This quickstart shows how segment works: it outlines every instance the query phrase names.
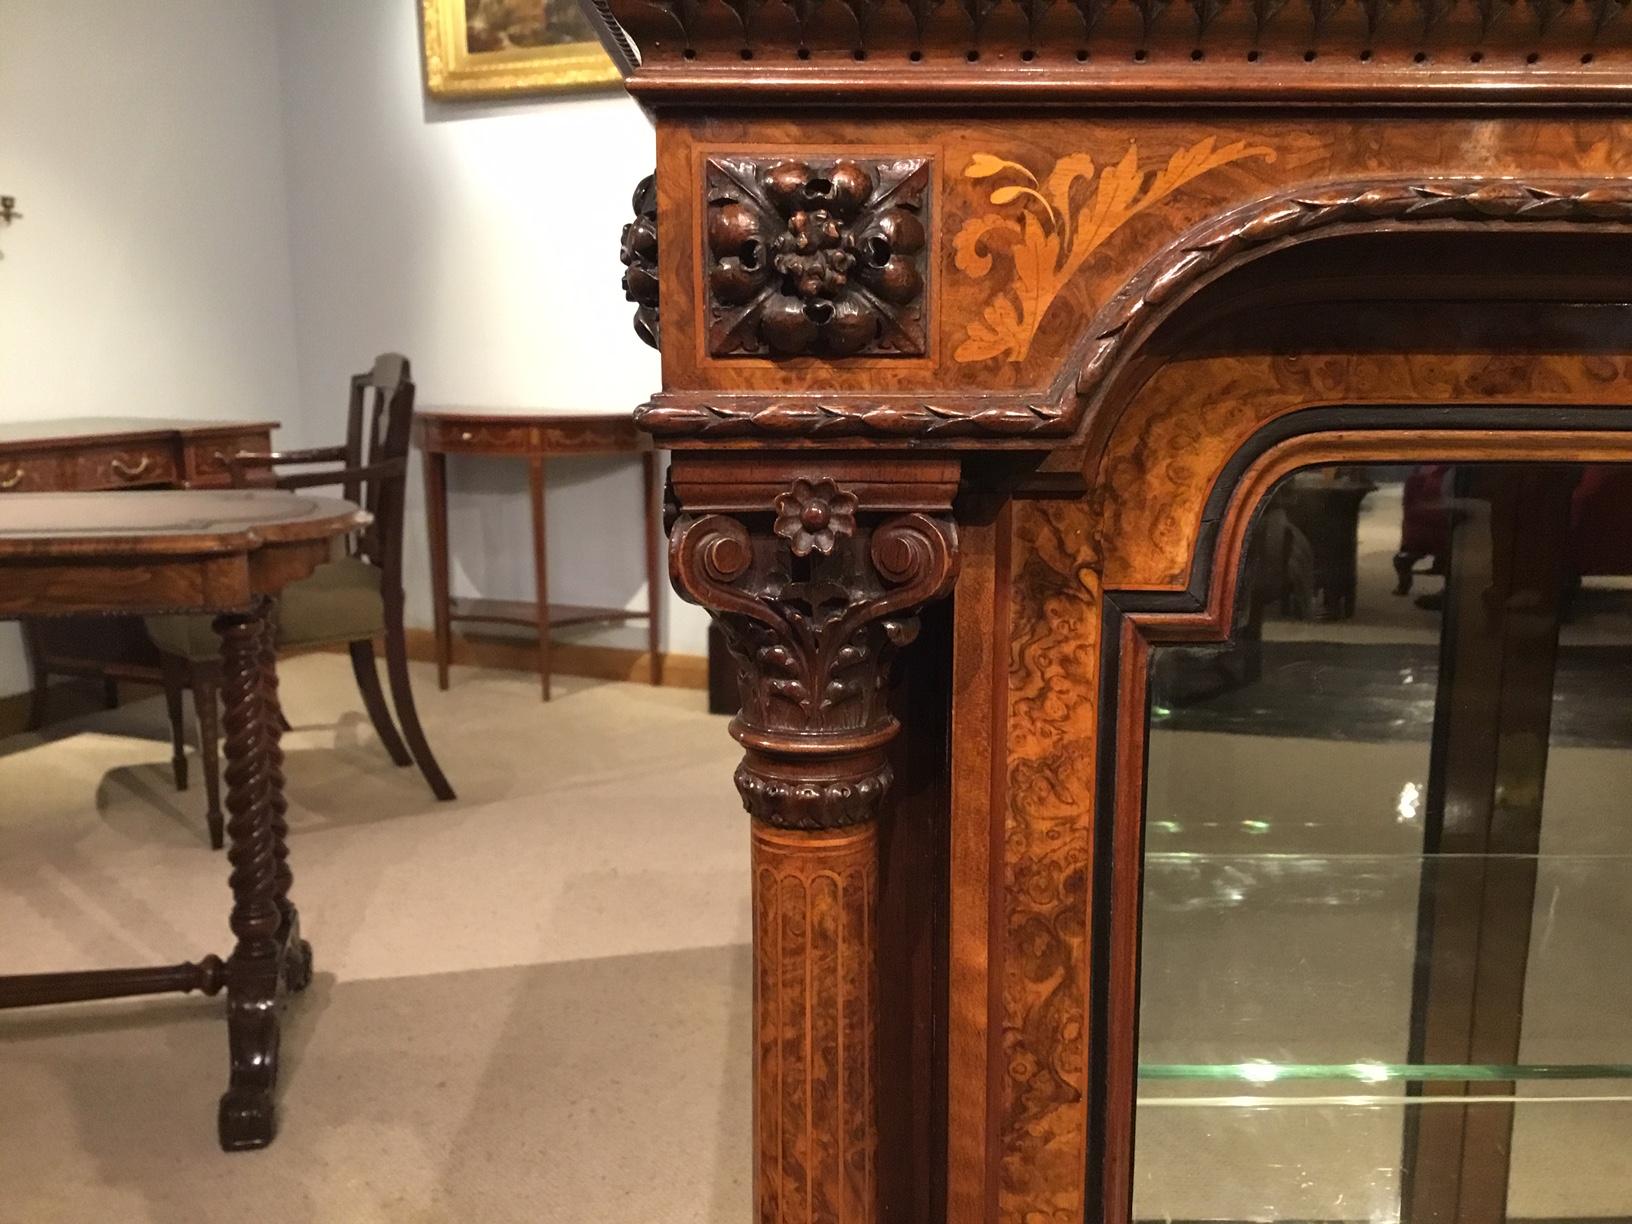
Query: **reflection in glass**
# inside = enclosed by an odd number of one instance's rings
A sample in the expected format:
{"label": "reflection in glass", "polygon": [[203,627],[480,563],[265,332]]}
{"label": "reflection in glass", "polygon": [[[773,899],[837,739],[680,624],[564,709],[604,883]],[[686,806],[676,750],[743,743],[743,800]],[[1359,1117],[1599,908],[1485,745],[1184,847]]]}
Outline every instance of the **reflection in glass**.
{"label": "reflection in glass", "polygon": [[1157,648],[1151,667],[1134,1210],[1138,1220],[1497,1221],[1632,1218],[1632,982],[1622,951],[1632,940],[1632,752],[1632,471],[1612,465],[1327,466],[1292,475],[1268,494],[1250,529],[1229,643]]}

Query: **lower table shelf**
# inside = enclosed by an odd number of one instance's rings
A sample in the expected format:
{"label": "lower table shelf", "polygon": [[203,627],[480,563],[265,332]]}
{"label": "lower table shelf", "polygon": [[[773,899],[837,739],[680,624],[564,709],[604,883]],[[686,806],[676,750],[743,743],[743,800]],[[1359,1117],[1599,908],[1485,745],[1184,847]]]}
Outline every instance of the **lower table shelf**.
{"label": "lower table shelf", "polygon": [[[450,601],[449,620],[454,621],[514,625],[532,627],[540,625],[538,606],[535,602],[476,598],[456,598]],[[547,609],[547,623],[551,627],[592,623],[650,619],[649,611],[600,606],[550,603]]]}

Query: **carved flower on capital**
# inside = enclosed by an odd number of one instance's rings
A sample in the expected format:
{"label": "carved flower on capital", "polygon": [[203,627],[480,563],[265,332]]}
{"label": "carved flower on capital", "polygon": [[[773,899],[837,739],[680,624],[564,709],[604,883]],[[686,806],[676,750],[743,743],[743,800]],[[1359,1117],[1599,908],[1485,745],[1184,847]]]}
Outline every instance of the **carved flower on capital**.
{"label": "carved flower on capital", "polygon": [[857,498],[850,492],[839,489],[832,480],[825,479],[813,482],[799,478],[788,492],[779,494],[774,503],[776,514],[774,529],[776,535],[786,540],[795,556],[806,557],[813,551],[826,555],[831,553],[838,540],[853,535],[856,529]]}
{"label": "carved flower on capital", "polygon": [[922,314],[926,237],[923,213],[928,163],[917,159],[889,162],[716,159],[709,162],[708,269],[711,350],[716,354],[770,352],[784,356],[817,353],[848,355],[862,352],[913,354],[925,351]]}

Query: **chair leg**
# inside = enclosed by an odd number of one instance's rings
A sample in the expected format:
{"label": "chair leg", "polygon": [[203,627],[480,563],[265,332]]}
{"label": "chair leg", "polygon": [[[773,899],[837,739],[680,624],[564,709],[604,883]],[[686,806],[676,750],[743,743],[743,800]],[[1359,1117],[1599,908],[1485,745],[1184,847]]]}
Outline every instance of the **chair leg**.
{"label": "chair leg", "polygon": [[206,815],[211,847],[220,850],[224,844],[225,823],[220,796],[221,766],[219,749],[220,729],[219,694],[219,674],[214,668],[194,663],[192,667],[192,684],[195,712],[198,721],[200,740],[200,757],[205,786],[207,809]]}
{"label": "chair leg", "polygon": [[388,609],[385,648],[388,674],[393,700],[405,740],[423,776],[437,798],[445,801],[454,799],[455,795],[436,761],[426,740],[420,724],[412,695],[405,638],[400,608]]}
{"label": "chair leg", "polygon": [[413,760],[391,718],[379,680],[372,640],[365,639],[349,643],[349,649],[354,675],[368,715],[381,741],[393,762],[400,767],[412,766]]}
{"label": "chair leg", "polygon": [[161,661],[161,675],[172,738],[172,766],[175,788],[181,792],[187,791],[189,785],[188,766],[185,749],[185,721],[184,701],[187,684],[187,662],[165,653]]}
{"label": "chair leg", "polygon": [[35,621],[25,620],[22,625],[32,674],[32,689],[28,725],[29,731],[38,731],[46,724],[49,708],[49,671],[40,627]]}

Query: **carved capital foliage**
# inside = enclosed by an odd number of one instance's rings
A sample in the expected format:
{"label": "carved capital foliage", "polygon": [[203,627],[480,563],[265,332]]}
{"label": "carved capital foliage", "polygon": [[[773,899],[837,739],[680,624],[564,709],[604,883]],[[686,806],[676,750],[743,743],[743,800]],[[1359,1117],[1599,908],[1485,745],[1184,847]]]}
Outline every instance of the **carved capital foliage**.
{"label": "carved capital foliage", "polygon": [[857,497],[827,480],[799,480],[760,516],[680,515],[671,537],[671,571],[680,594],[708,609],[723,629],[737,668],[743,710],[732,730],[748,751],[736,777],[746,807],[757,819],[785,828],[834,828],[871,820],[892,779],[884,750],[898,729],[884,695],[893,652],[915,639],[918,609],[950,591],[957,569],[956,532],[950,520],[917,512],[878,519],[857,508]]}
{"label": "carved capital foliage", "polygon": [[621,282],[627,299],[637,304],[634,320],[635,331],[645,343],[654,348],[660,348],[657,207],[655,176],[648,175],[636,187],[632,202],[635,219],[623,227],[620,246],[620,260],[626,268]]}
{"label": "carved capital foliage", "polygon": [[713,355],[921,355],[926,351],[925,286],[928,270],[926,224],[930,164],[924,158],[820,160],[721,158],[706,162],[708,322],[709,349]]}

